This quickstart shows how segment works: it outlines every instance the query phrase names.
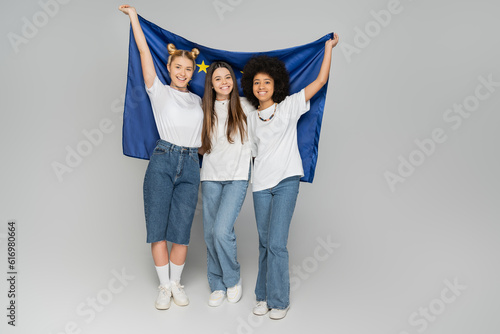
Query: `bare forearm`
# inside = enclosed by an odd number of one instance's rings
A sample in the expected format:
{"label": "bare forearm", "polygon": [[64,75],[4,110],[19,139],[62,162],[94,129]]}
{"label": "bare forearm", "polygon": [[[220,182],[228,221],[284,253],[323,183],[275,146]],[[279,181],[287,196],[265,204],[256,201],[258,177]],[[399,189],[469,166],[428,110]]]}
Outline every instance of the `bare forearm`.
{"label": "bare forearm", "polygon": [[131,7],[127,5],[124,5],[119,7],[120,10],[129,16],[135,41],[138,48],[140,54],[141,64],[143,74],[144,82],[148,88],[152,86],[156,77],[156,73],[152,56],[143,31],[141,27],[137,13],[135,8]]}
{"label": "bare forearm", "polygon": [[338,42],[338,35],[334,33],[334,39],[328,40],[325,44],[325,49],[324,56],[320,70],[318,75],[316,79],[310,84],[305,88],[305,97],[306,101],[310,100],[326,83],[328,80],[329,75],[331,66],[332,50]]}
{"label": "bare forearm", "polygon": [[147,53],[151,56],[150,52],[146,39],[139,22],[138,16],[136,11],[130,11],[129,16],[136,44],[140,53]]}
{"label": "bare forearm", "polygon": [[330,71],[331,65],[332,49],[327,47],[324,53],[324,56],[320,70],[320,71],[316,80],[321,86],[325,85],[328,79]]}
{"label": "bare forearm", "polygon": [[326,48],[324,54],[324,56],[320,70],[320,71],[316,79],[310,84],[306,87],[305,91],[305,95],[306,101],[310,100],[326,83],[328,79],[331,65],[331,61],[332,49],[330,48]]}

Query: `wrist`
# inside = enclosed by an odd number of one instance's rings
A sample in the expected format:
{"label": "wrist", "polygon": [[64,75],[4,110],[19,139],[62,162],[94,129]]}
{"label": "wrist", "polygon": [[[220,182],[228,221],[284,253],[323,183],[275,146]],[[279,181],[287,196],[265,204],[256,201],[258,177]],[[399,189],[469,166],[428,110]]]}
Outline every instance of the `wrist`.
{"label": "wrist", "polygon": [[129,16],[137,16],[137,10],[136,12],[135,8],[129,8]]}

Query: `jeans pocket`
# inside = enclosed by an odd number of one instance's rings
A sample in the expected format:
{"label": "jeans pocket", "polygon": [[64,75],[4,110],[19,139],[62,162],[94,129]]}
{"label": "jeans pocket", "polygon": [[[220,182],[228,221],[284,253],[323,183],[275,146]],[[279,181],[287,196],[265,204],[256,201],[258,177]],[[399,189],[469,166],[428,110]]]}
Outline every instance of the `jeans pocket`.
{"label": "jeans pocket", "polygon": [[168,151],[167,150],[161,147],[157,147],[159,146],[155,147],[154,152],[153,150],[153,154],[157,155],[164,154]]}
{"label": "jeans pocket", "polygon": [[191,153],[190,151],[189,155],[192,160],[196,163],[199,164],[199,160],[198,153]]}

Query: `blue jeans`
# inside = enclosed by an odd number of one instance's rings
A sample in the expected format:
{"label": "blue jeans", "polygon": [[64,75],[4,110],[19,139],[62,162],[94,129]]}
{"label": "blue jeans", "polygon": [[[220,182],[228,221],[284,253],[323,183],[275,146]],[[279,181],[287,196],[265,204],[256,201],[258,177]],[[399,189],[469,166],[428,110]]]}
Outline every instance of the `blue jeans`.
{"label": "blue jeans", "polygon": [[191,228],[197,203],[200,178],[200,172],[197,148],[181,147],[160,139],[157,143],[149,162],[145,176],[143,188],[147,235],[147,242],[151,243],[166,240],[178,244],[189,245]]}
{"label": "blue jeans", "polygon": [[259,238],[259,269],[255,291],[257,301],[267,301],[268,308],[284,309],[289,306],[290,283],[289,274],[289,261],[287,245],[290,224],[293,214],[299,190],[300,176],[298,175],[284,179],[274,187],[259,191],[253,193],[254,205],[257,227]]}
{"label": "blue jeans", "polygon": [[240,278],[240,266],[237,260],[237,255],[236,236],[234,230],[234,225],[237,218],[246,195],[248,184],[248,180],[238,180],[236,181],[202,181],[203,211],[204,237],[207,248],[207,275],[211,291],[221,290],[226,291],[227,288],[232,287],[237,284]]}

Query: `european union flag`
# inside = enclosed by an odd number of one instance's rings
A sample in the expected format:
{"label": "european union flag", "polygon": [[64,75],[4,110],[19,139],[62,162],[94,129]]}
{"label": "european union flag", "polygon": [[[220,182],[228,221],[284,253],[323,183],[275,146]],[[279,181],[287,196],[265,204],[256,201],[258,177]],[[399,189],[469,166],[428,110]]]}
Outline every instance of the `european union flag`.
{"label": "european union flag", "polygon": [[[319,72],[323,58],[325,42],[334,36],[329,34],[314,42],[304,45],[285,49],[265,52],[235,52],[213,49],[187,40],[161,28],[139,16],[139,20],[149,46],[153,59],[158,77],[165,84],[170,84],[170,78],[166,66],[168,57],[167,44],[172,43],[179,49],[190,50],[195,47],[200,50],[194,75],[188,87],[192,92],[202,97],[204,92],[204,85],[206,70],[213,61],[220,60],[226,61],[232,66],[236,76],[240,90],[240,96],[243,96],[240,82],[244,66],[251,57],[258,54],[265,54],[272,57],[277,57],[284,62],[290,74],[290,94],[300,91],[315,79]],[[145,159],[149,159],[159,138],[150,102],[146,92],[143,78],[139,53],[131,29],[130,34],[128,73],[123,124],[123,153],[128,156]],[[327,90],[327,84],[310,100],[310,111],[304,114],[298,122],[298,143],[305,175],[300,181],[313,182],[318,153],[318,147],[321,125]]]}

